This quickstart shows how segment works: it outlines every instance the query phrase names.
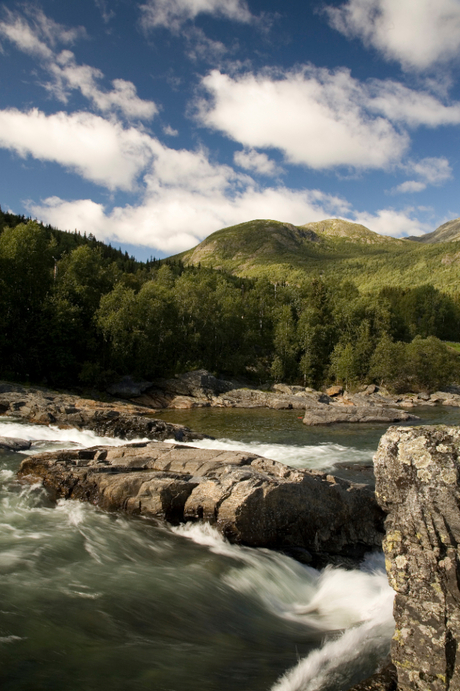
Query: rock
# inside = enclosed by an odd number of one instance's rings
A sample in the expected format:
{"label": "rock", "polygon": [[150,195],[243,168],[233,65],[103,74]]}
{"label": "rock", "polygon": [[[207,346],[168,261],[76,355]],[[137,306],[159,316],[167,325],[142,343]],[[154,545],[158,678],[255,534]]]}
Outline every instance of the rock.
{"label": "rock", "polygon": [[31,446],[31,442],[29,441],[16,438],[0,437],[0,452],[18,452],[28,450]]}
{"label": "rock", "polygon": [[330,397],[334,397],[339,396],[343,394],[343,387],[339,386],[332,386],[327,389],[326,390],[326,394]]}
{"label": "rock", "polygon": [[297,470],[250,453],[202,449],[157,442],[144,442],[122,447],[94,447],[90,449],[45,453],[29,457],[21,463],[19,478],[35,482],[38,477],[55,496],[89,501],[107,510],[117,510],[176,523],[184,521],[204,521],[215,525],[224,536],[234,543],[286,550],[295,548],[302,551],[303,559],[321,566],[332,558],[336,561],[360,558],[366,551],[380,547],[383,531],[382,513],[375,500],[373,491],[365,485],[351,483],[317,471]]}
{"label": "rock", "polygon": [[73,427],[95,431],[99,435],[130,439],[141,438],[165,440],[188,441],[195,439],[202,439],[203,435],[195,433],[185,426],[170,423],[154,418],[149,409],[122,402],[105,403],[67,394],[53,392],[45,389],[16,387],[12,384],[0,388],[0,404],[6,409],[5,414],[37,424],[55,424],[61,427]]}
{"label": "rock", "polygon": [[186,409],[208,407],[210,406],[209,400],[199,399],[189,396],[175,396],[169,405],[169,407],[177,409]]}
{"label": "rock", "polygon": [[134,381],[131,376],[124,376],[119,382],[108,387],[107,390],[111,395],[118,396],[125,398],[130,398],[140,396],[145,391],[152,386],[152,382],[145,381],[137,382]]}
{"label": "rock", "polygon": [[446,691],[460,688],[460,587],[459,583],[460,505],[460,427],[429,426],[411,428],[390,428],[382,438],[375,459],[376,495],[381,508],[387,513],[384,547],[389,581],[396,592],[394,611],[396,629],[392,644],[391,656],[397,670],[399,691]]}
{"label": "rock", "polygon": [[418,394],[417,398],[420,400],[425,401],[429,401],[430,399],[430,394],[429,394],[426,392],[422,392]]}
{"label": "rock", "polygon": [[362,392],[365,395],[370,395],[378,392],[378,390],[379,390],[377,386],[373,384],[371,384],[364,388]]}
{"label": "rock", "polygon": [[284,384],[273,384],[273,391],[286,394],[290,396],[292,395],[305,394],[306,390],[303,386],[292,386]]}
{"label": "rock", "polygon": [[384,407],[372,406],[362,406],[316,405],[318,406],[307,409],[302,423],[309,425],[324,425],[344,422],[349,423],[380,422],[385,423],[399,421],[414,420],[418,420],[419,418],[404,411]]}
{"label": "rock", "polygon": [[200,398],[211,398],[234,388],[234,383],[219,379],[204,369],[192,371],[179,375],[172,379],[155,382],[155,387],[163,390],[166,394],[190,396]]}
{"label": "rock", "polygon": [[353,686],[349,691],[397,691],[397,676],[396,669],[392,663],[390,658],[387,659],[377,672],[367,679]]}

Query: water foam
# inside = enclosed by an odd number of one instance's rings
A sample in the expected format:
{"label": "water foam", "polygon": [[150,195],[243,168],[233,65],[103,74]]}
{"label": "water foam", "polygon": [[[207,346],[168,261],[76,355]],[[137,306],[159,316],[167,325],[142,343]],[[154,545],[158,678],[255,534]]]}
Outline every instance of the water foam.
{"label": "water foam", "polygon": [[[256,454],[285,464],[292,467],[305,468],[325,469],[332,468],[337,462],[364,463],[372,462],[373,452],[356,449],[329,442],[316,445],[295,446],[276,443],[248,442],[243,442],[226,439],[220,439],[214,440],[204,439],[186,443],[186,445],[207,449],[242,451]],[[175,442],[171,438],[169,442]]]}
{"label": "water foam", "polygon": [[21,453],[32,454],[50,449],[65,448],[72,448],[73,446],[86,447],[101,445],[116,446],[120,446],[131,442],[148,441],[147,439],[137,439],[128,441],[120,438],[100,436],[93,432],[88,430],[80,430],[76,428],[61,429],[55,426],[24,424],[20,422],[6,420],[0,418],[0,436],[16,438],[39,443],[34,446],[36,447]]}
{"label": "water foam", "polygon": [[325,642],[289,671],[272,687],[272,691],[316,691],[350,686],[362,674],[367,674],[370,668],[387,654],[394,629],[392,606],[394,594],[388,583],[382,554],[368,556],[359,569],[349,570],[328,567],[321,572],[298,563],[287,556],[261,549],[255,550],[230,544],[210,525],[188,524],[173,529],[175,533],[186,537],[216,553],[232,557],[241,563],[223,576],[223,580],[235,590],[259,599],[268,610],[282,619],[294,621],[307,629],[325,633]]}

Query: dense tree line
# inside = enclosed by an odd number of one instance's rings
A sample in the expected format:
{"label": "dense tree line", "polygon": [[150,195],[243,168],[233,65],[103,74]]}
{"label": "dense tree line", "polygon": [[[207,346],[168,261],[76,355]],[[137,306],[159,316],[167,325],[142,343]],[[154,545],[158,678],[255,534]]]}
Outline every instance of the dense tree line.
{"label": "dense tree line", "polygon": [[0,220],[0,374],[5,378],[68,386],[79,384],[101,386],[126,373],[149,379],[203,366],[221,375],[250,377],[255,381],[280,380],[318,387],[334,380],[351,387],[374,380],[398,391],[436,388],[459,377],[458,355],[441,341],[460,341],[460,299],[427,285],[411,289],[384,288],[378,293],[362,294],[351,281],[334,286],[318,277],[300,280],[294,284],[274,283],[265,278],[244,279],[210,268],[186,267],[179,261],[139,262],[89,237],[58,231],[24,219],[12,228]]}

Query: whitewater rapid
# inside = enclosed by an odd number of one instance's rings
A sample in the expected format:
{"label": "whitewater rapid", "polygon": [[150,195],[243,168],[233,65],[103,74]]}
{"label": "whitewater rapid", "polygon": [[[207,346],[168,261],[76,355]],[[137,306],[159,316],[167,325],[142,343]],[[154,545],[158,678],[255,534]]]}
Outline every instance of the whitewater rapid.
{"label": "whitewater rapid", "polygon": [[[180,689],[186,683],[190,691],[250,688],[255,691],[340,691],[371,673],[388,651],[394,627],[392,615],[393,592],[388,586],[382,555],[372,555],[356,570],[327,568],[320,572],[273,551],[231,545],[210,525],[187,524],[172,528],[107,514],[87,504],[62,500],[53,505],[40,485],[20,486],[15,476],[21,455],[0,455],[0,588],[3,596],[0,617],[0,646],[4,662],[0,680],[24,690],[39,675],[41,687],[72,691],[82,687],[74,683],[75,669],[85,668],[82,683],[102,691],[113,689]],[[356,459],[356,449],[324,444],[314,447],[204,440],[195,445],[206,448],[241,448],[297,466],[327,467],[347,455]],[[0,435],[32,440],[31,453],[61,448],[125,444],[124,440],[97,436],[91,432],[23,424],[3,419],[0,423]]]}
{"label": "whitewater rapid", "polygon": [[[185,444],[204,449],[216,449],[236,451],[243,451],[256,454],[283,463],[292,467],[302,468],[329,469],[342,462],[365,463],[372,463],[373,452],[358,449],[330,442],[300,446],[279,443],[241,442],[224,438],[214,440],[210,439],[196,440]],[[167,441],[174,443],[173,439]]]}

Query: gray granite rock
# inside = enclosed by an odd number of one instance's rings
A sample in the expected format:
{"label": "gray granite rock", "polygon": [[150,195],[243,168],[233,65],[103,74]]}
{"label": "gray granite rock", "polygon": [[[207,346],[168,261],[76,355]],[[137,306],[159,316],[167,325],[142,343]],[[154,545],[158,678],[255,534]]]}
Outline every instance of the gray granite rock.
{"label": "gray granite rock", "polygon": [[90,449],[47,453],[29,457],[22,462],[18,477],[35,482],[40,477],[45,486],[57,496],[88,501],[108,510],[118,510],[177,523],[184,521],[204,521],[215,525],[224,536],[233,542],[246,545],[274,548],[286,551],[298,548],[307,562],[310,557],[315,565],[322,565],[332,560],[338,563],[361,558],[366,551],[380,547],[383,534],[383,514],[376,503],[373,490],[365,485],[351,483],[317,471],[297,470],[250,453],[199,449],[166,443],[145,442],[121,447],[95,447]]}
{"label": "gray granite rock", "polygon": [[460,526],[460,427],[430,426],[412,428],[390,428],[382,438],[375,459],[376,494],[379,504],[387,514],[384,546],[389,582],[396,592],[394,611],[396,629],[392,644],[391,656],[397,670],[399,691],[457,691],[460,687],[460,564],[459,560]]}

